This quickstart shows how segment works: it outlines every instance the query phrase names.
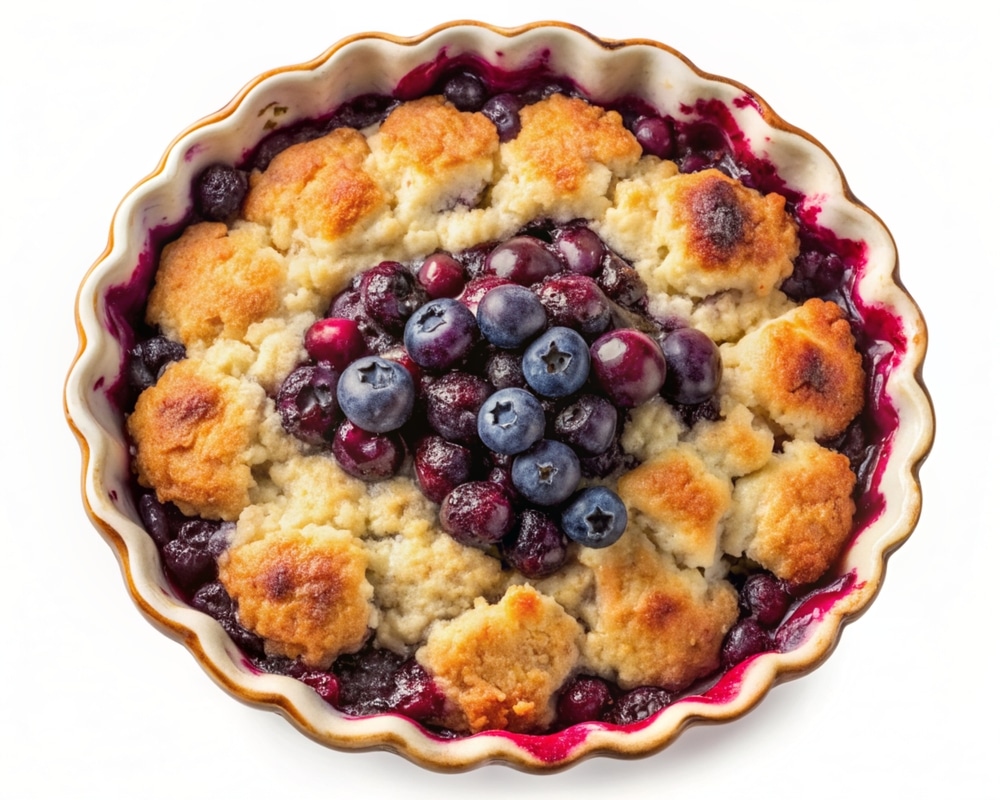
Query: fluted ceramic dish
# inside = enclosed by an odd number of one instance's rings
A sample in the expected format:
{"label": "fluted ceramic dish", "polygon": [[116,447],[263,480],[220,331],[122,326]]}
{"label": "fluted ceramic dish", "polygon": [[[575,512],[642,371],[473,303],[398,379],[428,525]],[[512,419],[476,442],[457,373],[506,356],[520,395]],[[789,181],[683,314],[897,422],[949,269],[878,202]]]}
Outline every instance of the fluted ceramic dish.
{"label": "fluted ceramic dish", "polygon": [[[281,712],[306,734],[335,748],[390,748],[426,766],[453,769],[500,760],[525,769],[557,769],[594,754],[646,755],[668,744],[691,722],[729,720],[747,711],[778,681],[807,671],[821,662],[835,644],[844,624],[865,609],[878,592],[887,556],[913,532],[922,502],[916,473],[931,444],[933,429],[932,411],[919,377],[927,339],[921,314],[898,280],[894,241],[879,219],[853,196],[836,162],[814,138],[781,120],[757,94],[732,80],[704,74],[671,48],[649,40],[605,41],[564,23],[539,23],[511,30],[460,21],[409,39],[372,32],[344,39],[314,61],[270,72],[251,81],[227,107],[191,126],[172,143],[157,168],[126,196],[114,217],[107,249],[82,281],[76,310],[81,346],[66,383],[66,412],[83,450],[83,496],[89,514],[120,559],[129,591],[143,613],[161,629],[182,642],[215,680],[240,700]],[[885,340],[875,367],[875,401],[887,434],[852,539],[838,564],[836,579],[802,601],[782,625],[783,652],[763,653],[731,669],[707,689],[674,703],[649,719],[624,727],[594,722],[540,737],[491,731],[459,739],[440,739],[406,718],[392,714],[350,719],[326,703],[309,687],[289,677],[256,672],[214,619],[187,606],[165,576],[157,549],[140,524],[132,498],[129,450],[117,394],[131,332],[121,310],[141,304],[155,261],[156,233],[180,224],[190,212],[192,178],[212,162],[236,163],[276,126],[325,115],[342,102],[365,93],[392,93],[405,76],[419,74],[419,68],[467,53],[509,72],[542,64],[554,73],[569,76],[594,99],[639,95],[663,113],[682,119],[708,104],[729,114],[743,135],[742,150],[775,167],[788,192],[836,236],[860,244],[861,264],[852,297],[865,315],[876,317]]]}

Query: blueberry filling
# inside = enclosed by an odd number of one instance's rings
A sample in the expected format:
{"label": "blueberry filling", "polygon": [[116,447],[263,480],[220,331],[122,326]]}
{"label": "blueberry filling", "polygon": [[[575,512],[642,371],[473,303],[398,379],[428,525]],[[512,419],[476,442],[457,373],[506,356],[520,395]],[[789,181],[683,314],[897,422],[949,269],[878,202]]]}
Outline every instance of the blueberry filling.
{"label": "blueberry filling", "polygon": [[[275,399],[284,429],[311,447],[327,447],[348,473],[369,481],[385,480],[411,465],[419,487],[441,510],[441,526],[461,543],[486,549],[529,578],[545,577],[564,565],[569,540],[589,546],[610,545],[624,530],[624,505],[610,490],[581,490],[581,478],[608,478],[628,466],[619,441],[622,415],[658,393],[672,405],[686,425],[719,418],[717,391],[721,370],[717,347],[698,331],[653,319],[645,309],[646,289],[637,272],[584,225],[541,222],[516,237],[456,253],[436,253],[417,265],[384,262],[367,271],[331,303],[330,315],[312,327],[304,342],[310,360],[291,372]],[[354,716],[392,711],[420,720],[435,718],[444,701],[431,679],[416,663],[370,645],[357,654],[340,657],[329,672],[309,670],[297,662],[264,656],[262,640],[239,624],[234,603],[216,579],[215,560],[225,549],[231,527],[185,516],[143,493],[138,504],[144,524],[162,551],[166,571],[198,609],[214,617],[261,670],[291,675],[313,687],[325,700]],[[711,120],[682,123],[665,116],[623,112],[645,153],[676,160],[683,173],[714,167],[752,186],[768,183],[740,158],[726,129]],[[804,247],[782,289],[796,302],[819,295],[847,308],[871,376],[875,345],[850,300],[851,263],[799,219]],[[597,677],[575,677],[559,694],[556,729],[594,719],[623,726],[646,719],[678,697],[656,686],[626,691]],[[724,669],[777,646],[775,632],[795,600],[787,588],[767,572],[743,579],[739,595],[742,616],[723,644]],[[518,134],[518,109],[566,86],[541,81],[518,91],[494,92],[489,80],[464,71],[447,79],[442,92],[458,109],[483,111],[506,142]],[[361,128],[384,119],[396,100],[366,95],[342,106],[332,117],[271,135],[247,161],[260,168],[288,145],[316,137],[341,124]],[[207,220],[229,221],[238,210],[246,190],[246,171],[220,165],[206,170],[193,187],[195,214]],[[168,363],[185,357],[183,346],[153,334],[131,348],[126,373],[135,392],[153,385]],[[880,431],[868,408],[832,445],[850,457],[862,493]],[[493,308],[492,294],[537,298],[524,330],[503,338],[512,329]],[[529,415],[497,394],[514,387],[534,401]],[[735,236],[732,220],[718,220],[718,237]],[[542,338],[529,364],[521,356]],[[517,426],[524,415],[530,418],[529,434]],[[389,355],[402,351],[413,363]]]}

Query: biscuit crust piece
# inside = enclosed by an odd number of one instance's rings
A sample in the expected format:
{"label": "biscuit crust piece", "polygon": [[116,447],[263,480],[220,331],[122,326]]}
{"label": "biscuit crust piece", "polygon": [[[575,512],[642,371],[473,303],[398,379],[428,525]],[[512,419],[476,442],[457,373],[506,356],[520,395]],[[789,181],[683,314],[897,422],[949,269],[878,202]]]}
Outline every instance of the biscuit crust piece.
{"label": "biscuit crust piece", "polygon": [[660,555],[646,537],[631,526],[616,544],[601,550],[581,550],[580,561],[593,570],[595,585],[594,607],[586,616],[591,625],[585,644],[585,656],[602,675],[615,677],[626,690],[643,685],[655,685],[676,691],[718,668],[723,639],[738,617],[736,590],[726,581],[708,581],[699,570],[678,568],[670,558]]}
{"label": "biscuit crust piece", "polygon": [[136,448],[134,463],[140,484],[154,488],[160,502],[173,502],[186,514],[212,519],[235,520],[250,500],[249,492],[255,484],[251,469],[255,454],[254,444],[265,395],[259,386],[226,376],[210,374],[192,360],[171,363],[156,384],[141,394],[128,421],[128,429]]}
{"label": "biscuit crust piece", "polygon": [[366,140],[357,130],[340,128],[318,139],[294,145],[276,155],[263,173],[254,171],[250,176],[250,188],[244,202],[243,213],[246,219],[269,226],[276,245],[283,250],[290,247],[292,230],[299,229],[307,236],[336,240],[352,231],[364,220],[386,205],[386,197],[364,165],[370,153]]}
{"label": "biscuit crust piece", "polygon": [[852,496],[856,479],[845,456],[809,441],[789,441],[781,454],[774,455],[764,469],[738,480],[734,493],[735,511],[724,540],[725,550],[734,555],[745,554],[777,576],[794,584],[806,584],[817,580],[830,569],[850,533],[855,507]]}
{"label": "biscuit crust piece", "polygon": [[366,640],[373,613],[371,604],[372,588],[366,579],[367,554],[350,533],[325,526],[309,525],[300,530],[283,531],[234,546],[220,558],[219,579],[238,605],[238,614],[241,624],[266,639],[269,652],[301,660],[310,667],[326,669],[340,653],[356,651]]}
{"label": "biscuit crust piece", "polygon": [[793,271],[793,260],[798,253],[798,240],[794,224],[785,210],[785,198],[775,193],[762,195],[712,168],[701,172],[682,174],[663,182],[664,202],[671,219],[663,235],[668,254],[663,264],[669,283],[677,290],[695,297],[704,297],[726,290],[739,290],[751,295],[765,296]]}
{"label": "biscuit crust piece", "polygon": [[205,222],[188,227],[181,237],[164,248],[147,308],[147,321],[187,347],[197,343],[209,344],[217,338],[242,339],[251,324],[263,320],[278,308],[285,274],[279,255],[269,247],[261,228],[247,227],[227,231],[226,224]]}
{"label": "biscuit crust piece", "polygon": [[456,729],[474,732],[489,729],[504,729],[517,732],[542,731],[555,717],[555,694],[569,676],[579,657],[577,641],[581,631],[578,624],[558,603],[527,585],[511,586],[498,604],[489,605],[480,599],[476,606],[453,620],[437,624],[431,630],[426,645],[417,651],[416,658],[434,677],[448,700],[452,710],[446,724]]}
{"label": "biscuit crust piece", "polygon": [[732,347],[723,347],[724,380],[735,398],[762,413],[793,436],[820,439],[834,436],[842,432],[863,407],[865,394],[865,374],[850,326],[839,306],[831,302],[814,298],[749,334]]}
{"label": "biscuit crust piece", "polygon": [[499,149],[499,139],[494,125],[483,114],[460,111],[439,96],[431,96],[400,105],[389,114],[371,143],[383,182],[394,185],[398,215],[404,206],[412,214],[425,214],[446,208],[457,201],[473,206],[493,176],[495,157]]}
{"label": "biscuit crust piece", "polygon": [[730,483],[709,472],[692,447],[684,446],[668,451],[624,474],[618,481],[618,493],[629,508],[642,515],[636,522],[648,522],[648,534],[661,549],[672,554],[682,563],[692,567],[709,567],[715,563],[719,549],[720,521],[729,508],[731,491]]}

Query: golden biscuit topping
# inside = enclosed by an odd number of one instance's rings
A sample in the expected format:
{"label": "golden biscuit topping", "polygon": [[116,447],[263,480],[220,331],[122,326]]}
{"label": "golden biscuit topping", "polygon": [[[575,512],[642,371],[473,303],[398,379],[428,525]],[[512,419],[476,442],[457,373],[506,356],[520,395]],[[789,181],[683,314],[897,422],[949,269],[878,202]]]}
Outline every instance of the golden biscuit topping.
{"label": "golden biscuit topping", "polygon": [[663,184],[671,220],[664,233],[664,243],[669,252],[664,267],[671,283],[676,290],[698,297],[703,297],[722,291],[734,289],[756,296],[766,295],[791,274],[798,247],[796,230],[785,208],[785,199],[776,193],[762,195],[716,170],[711,169],[700,172],[679,175]]}
{"label": "golden biscuit topping", "polygon": [[246,227],[229,231],[224,224],[207,222],[189,226],[179,239],[164,248],[147,308],[147,321],[186,346],[209,343],[217,338],[242,339],[250,325],[266,318],[277,310],[286,275],[279,255],[269,248],[260,230]]}
{"label": "golden biscuit topping", "polygon": [[264,394],[259,387],[204,370],[193,359],[170,364],[156,384],[141,395],[128,422],[129,433],[137,444],[134,461],[139,481],[142,485],[154,488],[161,502],[173,502],[185,513],[211,519],[233,520],[251,503],[250,491],[255,485],[251,466],[260,455],[254,448]]}
{"label": "golden biscuit topping", "polygon": [[364,137],[353,129],[339,128],[321,138],[294,145],[276,155],[264,172],[253,172],[250,177],[250,190],[244,202],[243,213],[246,219],[269,226],[277,248],[286,249],[291,245],[291,231],[298,229],[306,236],[337,240],[352,231],[386,204],[387,198],[364,166],[370,152]]}
{"label": "golden biscuit topping", "polygon": [[579,625],[557,603],[529,586],[513,586],[495,606],[482,603],[452,620],[432,627],[425,646],[417,652],[417,660],[433,674],[449,701],[452,711],[447,723],[458,729],[474,732],[490,729],[502,729],[520,732],[542,731],[554,718],[554,693],[568,677],[578,658]]}
{"label": "golden biscuit topping", "polygon": [[795,584],[806,584],[818,580],[832,565],[850,533],[855,507],[852,496],[856,479],[845,456],[808,441],[789,441],[781,453],[775,454],[764,469],[737,481],[734,496],[735,513],[725,540],[726,550],[736,556],[743,553],[779,577]]}
{"label": "golden biscuit topping", "polygon": [[303,528],[274,534],[231,548],[220,561],[218,577],[237,604],[240,623],[266,638],[271,652],[291,658],[299,658],[310,667],[327,668],[339,654],[356,651],[367,637],[374,611],[370,603],[372,589],[365,576],[367,558],[364,550],[350,533],[323,526],[309,525]]}
{"label": "golden biscuit topping", "polygon": [[841,433],[860,411],[864,403],[865,375],[849,324],[838,305],[813,298],[745,337],[735,345],[722,350],[729,386],[736,398],[761,412],[792,435],[824,439]]}
{"label": "golden biscuit topping", "polygon": [[656,685],[669,689],[680,689],[717,668],[722,640],[738,615],[735,589],[724,580],[707,581],[698,570],[678,568],[671,559],[657,553],[651,541],[631,527],[617,543],[606,549],[582,551],[580,561],[593,570],[595,585],[594,609],[588,615],[589,631],[586,637],[585,653],[602,675],[613,675],[622,686]]}

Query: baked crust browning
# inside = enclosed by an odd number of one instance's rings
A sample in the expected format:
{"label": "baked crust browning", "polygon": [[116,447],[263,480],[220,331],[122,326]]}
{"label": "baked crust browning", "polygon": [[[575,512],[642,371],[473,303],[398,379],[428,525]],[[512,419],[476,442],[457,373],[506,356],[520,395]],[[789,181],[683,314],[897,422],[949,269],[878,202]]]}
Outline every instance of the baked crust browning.
{"label": "baked crust browning", "polygon": [[624,474],[618,481],[618,493],[629,509],[639,512],[649,524],[648,534],[661,549],[674,555],[680,562],[693,567],[710,567],[717,559],[721,520],[730,507],[731,483],[710,473],[692,448],[685,446],[670,450]]}
{"label": "baked crust browning", "polygon": [[430,96],[397,106],[388,116],[378,131],[381,146],[393,167],[401,171],[416,171],[441,183],[449,183],[451,172],[477,162],[492,166],[492,159],[499,147],[499,139],[494,125],[482,114],[460,111],[439,96]]}
{"label": "baked crust browning", "polygon": [[594,219],[601,218],[609,206],[613,179],[624,176],[641,158],[641,146],[622,124],[620,115],[577,99],[557,94],[520,110],[521,128],[517,137],[501,146],[501,162],[505,173],[494,187],[491,198],[494,205],[513,217],[528,220],[538,215],[565,221],[578,216]]}
{"label": "baked crust browning", "polygon": [[147,322],[161,328],[165,334],[189,347],[197,343],[209,343],[218,338],[241,339],[250,325],[266,318],[278,308],[285,273],[279,255],[268,246],[262,230],[249,226],[228,231],[225,224],[206,222],[189,226],[179,239],[164,248],[147,308]]}
{"label": "baked crust browning", "polygon": [[631,526],[616,544],[601,550],[581,550],[580,561],[593,569],[595,584],[595,603],[585,644],[585,656],[604,676],[616,678],[625,689],[646,685],[655,685],[677,691],[718,668],[723,637],[739,616],[735,589],[725,581],[708,581],[698,569],[680,569],[668,558],[661,556],[647,538]]}
{"label": "baked crust browning", "polygon": [[813,298],[747,336],[734,346],[722,348],[726,377],[734,396],[752,408],[757,408],[791,435],[822,439],[840,434],[861,410],[864,403],[865,377],[860,354],[856,350],[854,337],[842,310],[834,303]]}
{"label": "baked crust browning", "polygon": [[669,282],[675,289],[697,297],[705,297],[721,291],[736,289],[758,297],[768,294],[793,271],[793,260],[798,253],[798,239],[794,224],[785,209],[785,198],[776,193],[763,195],[714,169],[679,175],[662,183],[669,222],[663,234],[669,252],[664,262]]}
{"label": "baked crust browning", "polygon": [[435,677],[451,708],[445,724],[458,730],[476,732],[488,729],[504,729],[516,732],[541,731],[553,721],[555,713],[555,693],[569,676],[578,659],[579,625],[558,603],[527,585],[517,585],[509,588],[501,600],[493,606],[480,599],[476,606],[453,620],[439,623],[432,627],[425,646],[417,651],[416,658]]}
{"label": "baked crust browning", "polygon": [[252,448],[264,398],[263,390],[258,386],[227,377],[206,374],[190,359],[169,364],[156,384],[140,395],[133,414],[128,418],[128,430],[135,445],[134,465],[141,484],[155,489],[160,502],[173,502],[186,514],[212,519],[234,520],[250,501],[249,491],[255,484],[251,469],[254,454]]}
{"label": "baked crust browning", "polygon": [[373,610],[370,602],[372,590],[365,577],[368,556],[351,534],[325,526],[310,525],[300,530],[284,531],[232,547],[220,560],[219,579],[237,603],[240,623],[267,640],[268,651],[290,658],[300,658],[307,666],[326,669],[340,653],[356,651],[367,637]]}
{"label": "baked crust browning", "polygon": [[364,166],[370,152],[365,138],[355,129],[339,128],[318,139],[294,145],[276,155],[263,173],[256,171],[250,174],[250,188],[244,201],[243,214],[246,219],[269,226],[276,246],[284,250],[290,246],[292,230],[299,229],[307,236],[335,241],[357,228],[361,222],[386,206],[387,198]]}
{"label": "baked crust browning", "polygon": [[744,554],[778,576],[795,584],[806,584],[816,581],[830,569],[850,533],[855,507],[852,496],[856,479],[845,456],[808,441],[789,441],[781,454],[774,455],[764,469],[737,481],[734,496],[735,512],[724,542],[727,551],[734,555]]}

